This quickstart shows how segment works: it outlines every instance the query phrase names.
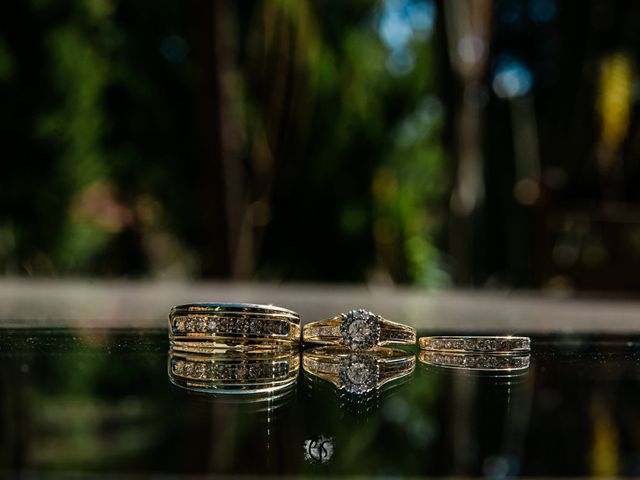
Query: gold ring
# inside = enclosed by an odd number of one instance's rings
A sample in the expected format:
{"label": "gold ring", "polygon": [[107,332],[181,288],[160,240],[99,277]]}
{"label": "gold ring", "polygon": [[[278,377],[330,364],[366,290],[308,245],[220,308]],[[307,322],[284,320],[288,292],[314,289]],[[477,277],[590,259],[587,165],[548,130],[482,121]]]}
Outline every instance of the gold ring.
{"label": "gold ring", "polygon": [[456,352],[499,353],[503,353],[526,352],[530,351],[530,337],[502,336],[430,336],[419,338],[419,347],[424,350],[432,350]]}
{"label": "gold ring", "polygon": [[475,371],[509,372],[528,369],[529,368],[530,358],[530,354],[512,354],[458,353],[439,351],[421,351],[419,354],[419,361],[426,364],[434,366]]}
{"label": "gold ring", "polygon": [[342,389],[349,393],[362,394],[378,389],[387,383],[408,375],[414,371],[416,360],[414,354],[400,349],[383,348],[367,351],[353,351],[338,347],[316,347],[303,352],[302,361],[304,370],[313,375],[328,381],[335,385],[338,389]]}
{"label": "gold ring", "polygon": [[260,348],[264,349],[287,348],[298,346],[300,339],[300,319],[297,313],[284,308],[268,305],[221,303],[201,303],[182,305],[173,307],[169,316],[169,335],[173,348],[188,351],[205,351],[212,348],[231,347],[238,349],[251,349]]}
{"label": "gold ring", "polygon": [[340,314],[330,319],[312,322],[303,327],[303,338],[305,342],[329,345],[342,345],[354,350],[365,350],[380,346],[392,344],[414,345],[416,341],[416,332],[414,328],[387,320],[380,316],[363,309],[359,309]]}
{"label": "gold ring", "polygon": [[299,371],[300,361],[299,351],[291,352],[231,352],[223,350],[213,351],[206,354],[194,354],[170,350],[168,361],[168,372],[171,382],[180,387],[193,391],[226,394],[258,394],[275,392],[291,386],[295,383]]}

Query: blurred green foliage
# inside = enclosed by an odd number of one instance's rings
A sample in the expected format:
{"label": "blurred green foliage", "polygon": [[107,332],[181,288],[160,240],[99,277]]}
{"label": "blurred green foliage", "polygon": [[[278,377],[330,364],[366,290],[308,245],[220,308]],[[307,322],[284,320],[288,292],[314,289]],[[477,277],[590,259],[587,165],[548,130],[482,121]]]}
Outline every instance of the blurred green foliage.
{"label": "blurred green foliage", "polygon": [[[441,142],[444,108],[437,95],[436,6],[428,0],[330,2],[254,1],[241,6],[224,2],[210,12],[200,4],[99,1],[57,2],[34,0],[12,5],[0,21],[0,129],[4,150],[5,173],[0,180],[0,267],[6,274],[57,274],[256,277],[263,279],[361,280],[380,279],[441,287],[449,282],[439,250],[449,177]],[[209,268],[205,259],[214,256],[245,265],[241,270]],[[216,186],[241,192],[235,201]],[[219,123],[202,120],[212,113],[220,118]],[[234,162],[236,174],[230,175],[227,162]],[[209,12],[215,18],[208,24],[202,20]],[[224,236],[230,248],[216,244]]]}
{"label": "blurred green foliage", "polygon": [[192,116],[184,97],[193,82],[185,72],[166,61],[159,52],[158,38],[181,25],[180,6],[167,4],[160,9],[101,0],[93,2],[64,2],[33,1],[13,4],[1,19],[0,64],[13,66],[0,82],[0,95],[5,108],[0,118],[6,170],[0,182],[0,263],[7,274],[82,274],[113,275],[146,273],[172,259],[154,258],[153,239],[160,232],[172,232],[171,238],[189,239],[188,226],[196,223],[189,208],[194,202],[188,182],[189,148],[192,125],[177,121]]}

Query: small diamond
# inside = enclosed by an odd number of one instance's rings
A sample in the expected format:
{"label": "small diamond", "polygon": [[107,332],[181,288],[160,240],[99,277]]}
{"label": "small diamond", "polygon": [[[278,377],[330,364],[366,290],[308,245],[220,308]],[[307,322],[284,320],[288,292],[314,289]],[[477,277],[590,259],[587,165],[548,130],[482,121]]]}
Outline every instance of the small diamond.
{"label": "small diamond", "polygon": [[498,366],[499,366],[500,360],[499,358],[488,356],[490,357],[488,357],[484,359],[486,369],[487,368],[492,368]]}
{"label": "small diamond", "polygon": [[253,334],[257,334],[261,333],[260,322],[256,320],[252,319],[248,321],[248,332]]}
{"label": "small diamond", "polygon": [[273,322],[271,326],[270,330],[273,334],[280,335],[284,335],[288,334],[288,324],[285,322],[279,321],[277,322]]}
{"label": "small diamond", "polygon": [[191,362],[185,362],[184,369],[184,373],[186,376],[190,376],[193,372],[194,366]]}
{"label": "small diamond", "polygon": [[184,323],[186,324],[185,328],[187,332],[194,332],[195,330],[195,324],[193,320],[188,320]]}
{"label": "small diamond", "polygon": [[195,321],[196,325],[195,327],[197,332],[204,332],[206,329],[206,324],[205,319],[201,318],[200,318]]}
{"label": "small diamond", "polygon": [[209,319],[207,322],[207,331],[212,333],[215,332],[217,324],[215,319]]}
{"label": "small diamond", "polygon": [[197,363],[194,368],[194,375],[197,377],[203,377],[205,374],[205,366],[201,363]]}
{"label": "small diamond", "polygon": [[242,320],[238,320],[238,327],[237,325],[238,332],[243,333],[248,333],[249,331],[249,320],[245,319],[240,319]]}
{"label": "small diamond", "polygon": [[179,361],[175,361],[173,365],[173,372],[178,375],[183,373],[185,362],[181,360],[177,360]]}
{"label": "small diamond", "polygon": [[174,331],[179,332],[184,332],[185,330],[185,320],[181,318],[179,318],[174,321]]}
{"label": "small diamond", "polygon": [[260,325],[258,329],[258,333],[263,334],[270,334],[274,333],[275,324],[271,321],[265,321]]}

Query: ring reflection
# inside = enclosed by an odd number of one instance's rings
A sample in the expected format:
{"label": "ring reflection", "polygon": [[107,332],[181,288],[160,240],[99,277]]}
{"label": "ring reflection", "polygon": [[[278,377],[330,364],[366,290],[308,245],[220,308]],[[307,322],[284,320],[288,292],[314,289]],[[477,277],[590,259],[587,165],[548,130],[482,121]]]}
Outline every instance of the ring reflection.
{"label": "ring reflection", "polygon": [[450,369],[455,369],[470,372],[486,372],[497,375],[509,375],[523,373],[529,368],[530,362],[530,354],[485,354],[459,353],[432,351],[421,351],[418,358],[420,362],[431,366]]}
{"label": "ring reflection", "polygon": [[348,349],[337,347],[318,347],[304,351],[302,358],[304,371],[313,376],[329,381],[337,388],[349,394],[360,395],[380,389],[385,384],[396,381],[412,373],[415,368],[415,354],[398,349],[388,348],[379,348],[369,351],[355,352]]}
{"label": "ring reflection", "polygon": [[271,399],[275,396],[285,396],[294,387],[299,373],[300,360],[299,351],[277,352],[269,351],[247,352],[213,350],[207,353],[187,353],[170,350],[168,358],[168,373],[170,381],[176,386],[194,392],[224,396],[246,397],[247,401],[259,401]]}

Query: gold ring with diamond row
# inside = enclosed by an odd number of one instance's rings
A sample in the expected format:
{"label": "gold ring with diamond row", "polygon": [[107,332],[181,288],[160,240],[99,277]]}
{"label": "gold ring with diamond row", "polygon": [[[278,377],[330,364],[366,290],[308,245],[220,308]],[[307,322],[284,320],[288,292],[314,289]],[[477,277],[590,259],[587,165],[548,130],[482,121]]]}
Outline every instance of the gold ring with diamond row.
{"label": "gold ring with diamond row", "polygon": [[340,389],[353,394],[363,394],[378,389],[389,382],[396,380],[412,373],[415,369],[416,359],[413,353],[398,349],[384,347],[366,351],[354,351],[341,347],[326,346],[312,348],[304,351],[302,357],[303,368],[306,372],[330,382]]}
{"label": "gold ring with diamond row", "polygon": [[359,309],[340,314],[330,319],[317,321],[308,324],[303,327],[303,342],[328,345],[341,345],[354,350],[365,350],[380,346],[393,344],[406,345],[414,345],[416,341],[416,330],[411,327],[390,321],[380,316],[363,309]]}
{"label": "gold ring with diamond row", "polygon": [[170,350],[168,361],[168,372],[170,380],[175,385],[193,391],[224,394],[261,394],[279,391],[293,385],[297,379],[300,363],[299,351],[290,351],[230,352],[226,350],[213,350],[205,354],[194,354]]}
{"label": "gold ring with diamond row", "polygon": [[524,370],[529,369],[530,355],[526,353],[497,354],[491,353],[462,353],[430,350],[424,350],[419,353],[419,361],[428,365],[440,367],[472,371],[509,372]]}
{"label": "gold ring with diamond row", "polygon": [[169,338],[174,349],[194,352],[217,348],[228,347],[241,350],[252,349],[268,349],[289,348],[297,346],[300,340],[300,319],[296,312],[278,306],[237,303],[201,303],[181,305],[172,308],[169,317]]}
{"label": "gold ring with diamond row", "polygon": [[419,338],[419,347],[424,350],[434,350],[456,352],[497,353],[503,353],[526,352],[530,351],[530,337],[502,336],[430,336]]}

